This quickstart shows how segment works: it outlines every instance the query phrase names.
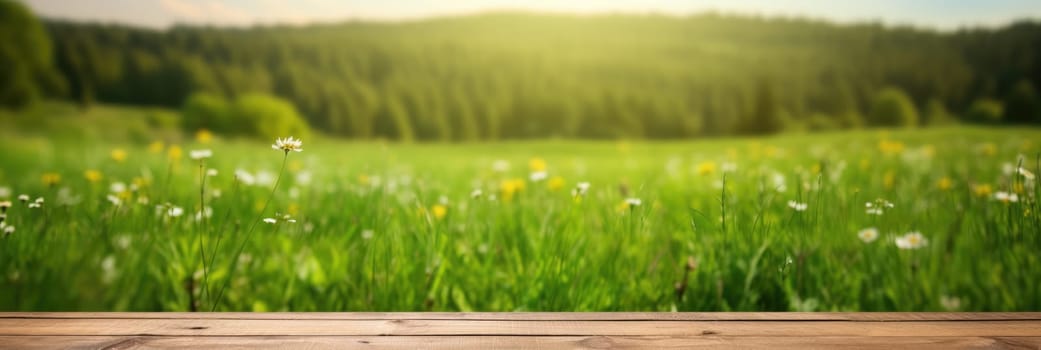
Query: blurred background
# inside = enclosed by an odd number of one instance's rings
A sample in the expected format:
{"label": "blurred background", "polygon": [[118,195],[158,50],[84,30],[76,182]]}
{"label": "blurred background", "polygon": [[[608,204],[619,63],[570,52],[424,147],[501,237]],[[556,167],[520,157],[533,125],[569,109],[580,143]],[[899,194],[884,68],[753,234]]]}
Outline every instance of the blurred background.
{"label": "blurred background", "polygon": [[820,4],[814,1],[540,1],[522,2],[461,0],[370,2],[366,1],[116,0],[0,0],[0,122],[8,132],[147,141],[162,133],[166,139],[204,129],[223,136],[268,139],[285,134],[407,141],[483,141],[542,138],[622,139],[668,139],[803,132],[874,127],[924,127],[955,123],[1041,125],[1041,22],[1041,6],[1031,1],[869,1]]}

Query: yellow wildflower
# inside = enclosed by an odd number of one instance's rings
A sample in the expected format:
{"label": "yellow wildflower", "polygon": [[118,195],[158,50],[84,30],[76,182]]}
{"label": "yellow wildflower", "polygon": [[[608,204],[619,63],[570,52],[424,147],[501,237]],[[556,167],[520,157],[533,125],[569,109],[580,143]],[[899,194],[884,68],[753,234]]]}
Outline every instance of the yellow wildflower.
{"label": "yellow wildflower", "polygon": [[199,142],[203,144],[207,144],[208,143],[212,140],[213,136],[213,135],[209,130],[205,129],[200,129],[196,132],[195,137],[195,139]]}
{"label": "yellow wildflower", "polygon": [[555,191],[560,189],[564,186],[565,182],[565,181],[562,177],[558,176],[554,176],[548,180],[547,184],[547,188],[552,191]]}
{"label": "yellow wildflower", "polygon": [[940,178],[937,182],[937,188],[941,190],[946,191],[952,188],[953,184],[953,181],[948,177],[942,177],[944,178]]}
{"label": "yellow wildflower", "polygon": [[986,197],[990,196],[993,191],[993,190],[990,184],[978,184],[973,187],[973,191],[977,196],[982,197]]}
{"label": "yellow wildflower", "polygon": [[717,167],[715,163],[711,161],[703,161],[697,165],[696,170],[697,175],[710,175],[715,173]]}
{"label": "yellow wildflower", "polygon": [[182,157],[183,153],[182,149],[179,146],[175,145],[171,145],[168,150],[167,153],[168,157],[171,161],[175,161],[180,159]]}
{"label": "yellow wildflower", "polygon": [[84,172],[84,176],[89,182],[94,183],[99,182],[102,178],[102,173],[96,170],[91,169]]}
{"label": "yellow wildflower", "polygon": [[125,150],[117,148],[118,149],[113,149],[110,154],[111,158],[117,162],[124,162],[127,157],[127,153]]}
{"label": "yellow wildflower", "polygon": [[148,147],[148,151],[151,153],[156,154],[162,153],[165,147],[164,143],[161,141],[156,141],[151,143]]}
{"label": "yellow wildflower", "polygon": [[500,182],[500,191],[501,191],[503,200],[509,200],[513,197],[516,192],[523,190],[526,182],[522,179],[515,178],[513,179],[504,180]]}
{"label": "yellow wildflower", "polygon": [[45,173],[41,175],[41,180],[45,186],[54,186],[61,182],[61,175],[56,173]]}
{"label": "yellow wildflower", "polygon": [[546,170],[547,166],[546,162],[542,159],[537,157],[533,158],[529,162],[529,167],[532,172],[543,172]]}
{"label": "yellow wildflower", "polygon": [[892,189],[895,184],[895,174],[891,169],[884,174],[883,180],[883,184],[886,189]]}
{"label": "yellow wildflower", "polygon": [[901,142],[897,141],[892,141],[885,139],[879,141],[878,147],[881,153],[888,155],[893,155],[902,153],[905,149],[905,145]]}
{"label": "yellow wildflower", "polygon": [[431,207],[431,212],[434,217],[435,218],[440,220],[441,219],[445,217],[447,213],[447,207],[443,205],[439,204],[436,204]]}
{"label": "yellow wildflower", "polygon": [[988,157],[993,156],[997,154],[997,146],[993,143],[984,143],[984,144],[979,145],[978,150],[981,155],[988,156]]}

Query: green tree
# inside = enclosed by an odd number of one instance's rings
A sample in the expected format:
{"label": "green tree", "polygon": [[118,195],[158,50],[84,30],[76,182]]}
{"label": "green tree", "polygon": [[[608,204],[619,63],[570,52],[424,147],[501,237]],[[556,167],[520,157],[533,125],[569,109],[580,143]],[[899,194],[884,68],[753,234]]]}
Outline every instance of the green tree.
{"label": "green tree", "polygon": [[761,81],[758,85],[752,107],[749,114],[744,117],[741,129],[742,133],[757,135],[772,134],[780,131],[784,127],[780,117],[779,108],[773,88],[766,81]]}
{"label": "green tree", "polygon": [[897,127],[913,127],[918,125],[918,113],[912,101],[904,91],[895,87],[888,87],[881,90],[877,93],[873,102],[869,120],[869,125],[874,126]]}
{"label": "green tree", "polygon": [[52,58],[52,43],[42,25],[25,6],[16,1],[0,0],[0,68],[0,106],[19,108],[24,107],[36,100],[49,90],[57,90],[61,84],[61,80],[53,69]]}
{"label": "green tree", "polygon": [[1041,122],[1041,101],[1035,88],[1029,80],[1023,79],[1016,84],[1005,99],[1005,114],[1007,117],[1007,121],[1015,123],[1036,123]]}

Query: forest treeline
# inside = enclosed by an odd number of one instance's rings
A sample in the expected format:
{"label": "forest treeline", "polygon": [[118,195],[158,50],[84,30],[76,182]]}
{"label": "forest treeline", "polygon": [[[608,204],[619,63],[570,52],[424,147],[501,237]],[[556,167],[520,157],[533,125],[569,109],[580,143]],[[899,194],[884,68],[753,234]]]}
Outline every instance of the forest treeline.
{"label": "forest treeline", "polygon": [[3,0],[0,59],[5,70],[0,103],[18,107],[44,96],[70,99],[87,108],[97,102],[175,107],[191,115],[189,126],[231,131],[241,124],[224,115],[246,100],[269,96],[278,106],[302,117],[311,128],[342,137],[454,141],[557,137],[602,138],[673,138],[886,126],[921,126],[960,120],[984,123],[1041,123],[1041,104],[1037,89],[1041,81],[1041,22],[1023,21],[995,29],[970,29],[948,32],[873,24],[842,25],[806,19],[765,18],[707,14],[678,17],[659,15],[560,15],[507,12],[400,22],[349,22],[300,26],[261,26],[246,28],[177,26],[164,30],[50,20],[14,20],[20,15],[33,16],[16,3]]}

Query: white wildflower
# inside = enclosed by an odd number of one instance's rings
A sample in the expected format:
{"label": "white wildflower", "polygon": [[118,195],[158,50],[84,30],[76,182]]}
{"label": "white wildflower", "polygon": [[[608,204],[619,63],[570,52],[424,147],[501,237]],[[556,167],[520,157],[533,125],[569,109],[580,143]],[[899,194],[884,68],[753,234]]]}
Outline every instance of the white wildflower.
{"label": "white wildflower", "polygon": [[913,231],[908,233],[903,236],[896,238],[895,243],[899,249],[917,249],[923,247],[927,245],[927,240],[921,233],[916,231]]}
{"label": "white wildflower", "polygon": [[205,218],[209,218],[213,216],[213,211],[212,207],[206,206],[203,210],[199,211],[196,212],[195,217],[196,221],[201,221]]}
{"label": "white wildflower", "polygon": [[857,235],[863,242],[868,243],[875,241],[879,236],[879,232],[875,227],[866,228],[858,231]]}
{"label": "white wildflower", "polygon": [[276,150],[282,150],[287,154],[291,151],[302,152],[302,141],[298,139],[295,139],[291,136],[284,139],[276,139],[275,144],[272,145],[272,148]]}
{"label": "white wildflower", "polygon": [[287,214],[283,215],[276,213],[275,217],[271,218],[263,218],[263,222],[270,224],[275,224],[280,222],[291,223],[295,223],[298,221],[291,218],[291,216]]}
{"label": "white wildflower", "polygon": [[788,206],[796,211],[800,211],[798,212],[804,211],[808,208],[808,204],[806,203],[801,203],[793,200],[789,200],[787,204]]}
{"label": "white wildflower", "polygon": [[234,172],[236,179],[243,184],[249,186],[253,186],[256,182],[256,178],[252,174],[245,170],[241,169],[236,169]]}
{"label": "white wildflower", "polygon": [[[1023,177],[1027,180],[1033,180],[1035,179],[1035,175],[1033,173],[1026,169],[1022,167],[1018,167],[1017,172]],[[4,197],[1,194],[0,197]]]}
{"label": "white wildflower", "polygon": [[370,229],[365,229],[361,231],[361,237],[366,240],[372,239],[374,235],[374,231]]}
{"label": "white wildflower", "polygon": [[624,202],[627,205],[631,208],[637,207],[642,205],[642,200],[638,198],[626,198]]}
{"label": "white wildflower", "polygon": [[509,170],[510,168],[510,164],[508,161],[504,160],[495,160],[492,165],[492,169],[496,172],[503,173]]}
{"label": "white wildflower", "polygon": [[1014,202],[1018,202],[1018,194],[1003,191],[999,191],[994,194],[994,198],[999,201],[1007,203]]}
{"label": "white wildflower", "polygon": [[579,182],[572,191],[572,195],[576,197],[580,196],[584,196],[588,191],[590,184],[589,182]]}
{"label": "white wildflower", "polygon": [[299,185],[306,186],[310,185],[312,183],[313,175],[310,171],[299,171],[295,176],[295,180]]}
{"label": "white wildflower", "polygon": [[206,159],[212,157],[212,151],[209,149],[202,149],[198,150],[191,150],[189,154],[190,158],[194,160],[199,160]]}
{"label": "white wildflower", "polygon": [[106,199],[110,202],[115,206],[120,206],[122,202],[120,198],[114,195],[110,194],[106,196]]}
{"label": "white wildflower", "polygon": [[535,171],[537,172],[532,172],[530,175],[530,180],[533,182],[538,182],[544,180],[548,177],[548,173],[544,171]]}

